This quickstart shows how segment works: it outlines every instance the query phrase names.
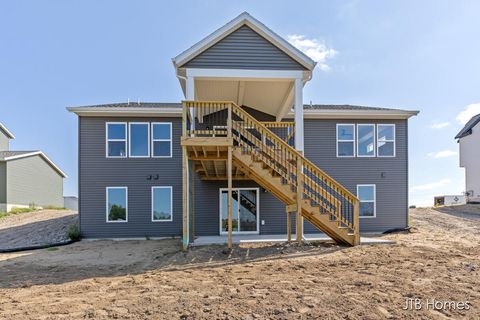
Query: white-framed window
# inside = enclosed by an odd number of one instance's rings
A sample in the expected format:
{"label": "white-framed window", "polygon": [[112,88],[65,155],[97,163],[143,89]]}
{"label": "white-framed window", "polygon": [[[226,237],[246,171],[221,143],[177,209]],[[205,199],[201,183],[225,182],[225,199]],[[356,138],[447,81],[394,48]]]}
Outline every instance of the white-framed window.
{"label": "white-framed window", "polygon": [[360,202],[359,217],[364,218],[376,218],[376,184],[362,184],[357,186],[357,197],[359,198]]}
{"label": "white-framed window", "polygon": [[153,186],[151,192],[151,200],[152,222],[169,222],[173,221],[173,204],[172,186]]}
{"label": "white-framed window", "polygon": [[355,124],[337,124],[336,127],[337,151],[337,157],[355,157]]}
{"label": "white-framed window", "polygon": [[129,122],[129,157],[134,158],[146,158],[150,156],[150,124],[147,122]]}
{"label": "white-framed window", "polygon": [[115,223],[128,222],[128,187],[106,187],[106,223]]}
{"label": "white-framed window", "polygon": [[357,157],[375,157],[376,152],[375,151],[375,124],[357,124]]}
{"label": "white-framed window", "polygon": [[395,144],[396,138],[396,129],[395,124],[377,124],[377,157],[395,157],[396,153],[396,142]]}
{"label": "white-framed window", "polygon": [[106,158],[127,158],[127,122],[106,122]]}
{"label": "white-framed window", "polygon": [[152,157],[159,158],[172,157],[172,123],[153,122],[152,125]]}

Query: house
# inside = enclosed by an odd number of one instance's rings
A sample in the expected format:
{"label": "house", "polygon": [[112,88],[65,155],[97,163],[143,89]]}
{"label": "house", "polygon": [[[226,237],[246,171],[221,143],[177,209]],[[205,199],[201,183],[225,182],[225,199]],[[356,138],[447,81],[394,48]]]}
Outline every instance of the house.
{"label": "house", "polygon": [[9,211],[15,207],[28,207],[33,205],[38,207],[49,206],[63,207],[63,180],[66,176],[42,151],[13,151],[9,150],[9,141],[15,138],[13,134],[0,122],[0,211]]}
{"label": "house", "polygon": [[459,144],[459,153],[460,167],[465,168],[465,176],[467,203],[480,203],[480,168],[479,164],[480,154],[480,113],[470,119],[455,137],[455,138]]}
{"label": "house", "polygon": [[199,236],[222,236],[231,247],[233,235],[256,235],[283,234],[301,241],[305,233],[323,232],[339,243],[354,245],[359,243],[360,232],[379,232],[408,226],[408,121],[417,111],[346,105],[304,105],[303,88],[311,78],[315,62],[247,13],[242,14],[174,58],[173,64],[185,101],[181,103],[118,103],[67,108],[78,115],[79,135],[79,207],[81,232],[85,238],[121,238],[182,236],[184,249]]}

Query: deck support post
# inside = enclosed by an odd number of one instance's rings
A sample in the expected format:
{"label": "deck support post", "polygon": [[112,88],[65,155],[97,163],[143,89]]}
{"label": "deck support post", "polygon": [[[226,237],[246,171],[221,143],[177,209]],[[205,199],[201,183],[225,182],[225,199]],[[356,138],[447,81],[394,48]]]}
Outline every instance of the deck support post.
{"label": "deck support post", "polygon": [[286,208],[287,226],[287,240],[290,244],[291,240],[291,213],[288,207]]}
{"label": "deck support post", "polygon": [[360,243],[360,235],[359,216],[359,202],[360,201],[356,200],[354,206],[354,245],[359,245]]}
{"label": "deck support post", "polygon": [[189,203],[188,202],[189,183],[188,178],[188,169],[187,147],[182,145],[182,231],[183,229],[182,236],[182,245],[184,251],[188,250],[189,242],[189,226],[188,207]]}
{"label": "deck support post", "polygon": [[297,173],[296,171],[297,184],[296,203],[297,201],[296,220],[296,241],[301,243],[303,239],[303,218],[302,213],[303,191],[303,169],[302,171],[303,162],[301,157],[297,157]]}
{"label": "deck support post", "polygon": [[[228,196],[228,248],[232,250],[233,244],[232,233],[233,225],[232,202],[232,146],[228,146],[227,164]],[[228,106],[227,129],[227,137],[230,138],[232,137],[232,106],[230,103]]]}

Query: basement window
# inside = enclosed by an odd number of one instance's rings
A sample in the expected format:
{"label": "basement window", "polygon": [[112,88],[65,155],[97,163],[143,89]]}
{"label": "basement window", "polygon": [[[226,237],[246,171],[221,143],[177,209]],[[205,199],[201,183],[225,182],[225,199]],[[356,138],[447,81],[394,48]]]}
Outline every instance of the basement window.
{"label": "basement window", "polygon": [[377,157],[395,157],[395,124],[377,124]]}
{"label": "basement window", "polygon": [[152,124],[152,157],[157,158],[172,157],[172,123],[161,123],[157,122]]}
{"label": "basement window", "polygon": [[172,187],[170,186],[168,187],[152,187],[152,222],[171,221],[173,220],[172,207]]}
{"label": "basement window", "polygon": [[106,156],[109,158],[127,158],[127,127],[126,123],[118,122],[106,122],[106,134],[107,138],[106,147]]}
{"label": "basement window", "polygon": [[337,157],[354,157],[355,153],[355,124],[337,124]]}
{"label": "basement window", "polygon": [[128,191],[127,187],[106,187],[106,222],[128,222]]}
{"label": "basement window", "polygon": [[357,185],[357,196],[360,201],[360,205],[359,216],[363,218],[372,218],[376,217],[376,185],[372,184],[367,185]]}

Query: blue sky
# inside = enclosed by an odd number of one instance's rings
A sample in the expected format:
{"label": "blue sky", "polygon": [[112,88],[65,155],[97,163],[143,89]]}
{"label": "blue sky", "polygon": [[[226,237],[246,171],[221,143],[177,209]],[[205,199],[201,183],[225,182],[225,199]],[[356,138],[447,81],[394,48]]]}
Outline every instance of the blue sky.
{"label": "blue sky", "polygon": [[77,195],[77,118],[64,109],[68,106],[120,102],[131,100],[172,102],[181,101],[182,94],[171,63],[173,57],[242,12],[247,11],[282,36],[295,40],[310,51],[320,63],[305,91],[305,102],[378,106],[421,110],[420,115],[410,121],[410,203],[429,205],[434,194],[458,194],[464,190],[464,172],[458,166],[458,147],[453,137],[462,126],[457,117],[470,106],[463,118],[480,110],[480,1],[474,1],[168,1],[84,1],[1,1],[0,7],[0,119],[16,136],[11,148],[19,150],[41,149],[70,176],[65,183],[65,195]]}

